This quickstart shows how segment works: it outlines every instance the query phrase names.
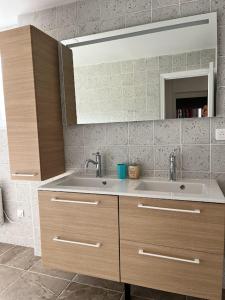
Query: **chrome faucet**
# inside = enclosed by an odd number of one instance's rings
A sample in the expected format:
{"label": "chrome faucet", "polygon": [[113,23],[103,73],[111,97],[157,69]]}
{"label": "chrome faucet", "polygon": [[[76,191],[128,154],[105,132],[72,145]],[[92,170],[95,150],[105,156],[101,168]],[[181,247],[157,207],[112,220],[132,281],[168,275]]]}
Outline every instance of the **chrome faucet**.
{"label": "chrome faucet", "polygon": [[85,163],[85,169],[87,169],[89,165],[89,163],[91,163],[95,165],[96,167],[96,177],[102,177],[102,168],[101,155],[99,152],[95,153],[92,154],[96,156],[96,160],[95,161],[91,159],[87,159]]}
{"label": "chrome faucet", "polygon": [[169,156],[169,180],[172,181],[176,181],[176,159],[175,150],[171,152]]}

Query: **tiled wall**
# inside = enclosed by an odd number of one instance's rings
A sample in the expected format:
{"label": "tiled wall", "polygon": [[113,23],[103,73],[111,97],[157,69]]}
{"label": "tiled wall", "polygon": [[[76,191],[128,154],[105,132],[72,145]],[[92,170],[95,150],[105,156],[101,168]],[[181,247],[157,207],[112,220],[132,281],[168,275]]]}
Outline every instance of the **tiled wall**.
{"label": "tiled wall", "polygon": [[[157,21],[214,11],[218,10],[218,31],[219,45],[217,103],[217,115],[222,118],[195,120],[177,120],[131,123],[106,124],[74,126],[65,130],[66,161],[68,169],[74,168],[83,169],[85,159],[90,157],[93,151],[100,150],[104,155],[105,166],[109,172],[114,172],[116,163],[123,161],[139,161],[145,173],[150,175],[163,176],[167,175],[169,153],[175,146],[178,150],[178,164],[179,174],[185,177],[210,178],[217,178],[225,192],[225,143],[215,141],[214,136],[215,128],[225,128],[225,0],[219,0],[151,0],[84,0],[64,6],[22,16],[18,19],[20,24],[33,24],[59,40],[70,38],[75,36],[110,30]],[[9,178],[6,133],[1,131],[0,161],[0,184],[4,187],[5,198],[5,206],[10,216],[15,217],[15,210],[18,205],[24,207],[26,217],[17,224],[7,224],[0,228],[0,241],[7,241],[34,246],[39,254],[39,224],[36,186],[40,183],[12,182]]]}
{"label": "tiled wall", "polygon": [[[25,182],[17,181],[19,182],[11,181],[10,178],[9,161],[8,154],[7,137],[6,130],[1,129],[0,132],[0,184],[2,191],[4,208],[8,215],[11,220],[17,223],[13,224],[6,223],[2,226],[0,226],[0,241],[5,242],[28,246],[34,246],[34,238],[33,213],[36,213],[36,208],[33,207],[36,199],[36,194],[32,190],[36,184],[30,184],[29,182]],[[17,220],[17,209],[24,209],[25,215],[21,220]]]}
{"label": "tiled wall", "polygon": [[116,122],[133,121],[156,120],[160,120],[160,75],[166,73],[204,68],[209,68],[209,62],[215,63],[216,56],[215,49],[204,49],[185,53],[175,53],[172,55],[167,55],[151,57],[145,57],[133,60],[126,60],[114,62],[79,66],[75,66],[76,98],[78,123],[83,124]]}

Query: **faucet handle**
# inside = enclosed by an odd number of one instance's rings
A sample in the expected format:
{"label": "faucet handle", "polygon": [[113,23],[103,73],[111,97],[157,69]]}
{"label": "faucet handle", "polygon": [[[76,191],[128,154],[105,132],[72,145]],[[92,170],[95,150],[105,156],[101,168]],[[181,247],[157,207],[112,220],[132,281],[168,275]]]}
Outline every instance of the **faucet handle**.
{"label": "faucet handle", "polygon": [[175,148],[171,151],[170,156],[175,156],[177,154],[178,150],[178,148]]}
{"label": "faucet handle", "polygon": [[92,153],[92,155],[99,156],[100,154],[100,152],[95,152],[97,153]]}

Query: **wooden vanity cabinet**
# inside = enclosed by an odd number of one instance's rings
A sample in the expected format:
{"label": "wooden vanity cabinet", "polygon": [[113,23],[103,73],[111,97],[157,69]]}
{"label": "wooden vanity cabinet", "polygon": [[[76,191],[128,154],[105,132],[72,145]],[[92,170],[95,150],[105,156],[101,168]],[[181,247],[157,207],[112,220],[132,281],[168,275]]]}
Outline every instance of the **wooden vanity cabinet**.
{"label": "wooden vanity cabinet", "polygon": [[87,275],[116,281],[120,281],[119,262],[119,240],[118,217],[118,197],[115,196],[87,194],[39,191],[39,200],[41,227],[42,257],[44,265],[49,267]]}
{"label": "wooden vanity cabinet", "polygon": [[224,248],[224,204],[220,204],[133,197],[88,194],[40,191],[39,198],[41,227],[42,257],[45,265],[54,268],[141,286],[204,299],[217,300],[221,299],[223,270]]}
{"label": "wooden vanity cabinet", "polygon": [[221,299],[224,247],[224,205],[217,204],[186,201],[180,201],[131,197],[119,197],[120,224],[120,261],[121,281],[128,283],[185,295],[206,299]]}
{"label": "wooden vanity cabinet", "polygon": [[33,180],[44,180],[64,172],[64,147],[61,108],[59,68],[58,49],[58,42],[49,36],[32,26],[25,26],[0,33],[0,52],[2,64],[3,79],[6,114],[8,138],[11,173],[12,179]]}

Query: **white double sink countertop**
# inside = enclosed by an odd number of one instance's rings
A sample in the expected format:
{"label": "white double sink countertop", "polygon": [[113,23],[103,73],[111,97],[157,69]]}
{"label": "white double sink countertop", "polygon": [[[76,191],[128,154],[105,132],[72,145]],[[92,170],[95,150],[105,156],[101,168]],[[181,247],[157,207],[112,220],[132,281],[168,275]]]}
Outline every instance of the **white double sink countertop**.
{"label": "white double sink countertop", "polygon": [[38,191],[49,191],[87,193],[123,196],[143,197],[159,199],[181,200],[214,203],[225,203],[225,198],[216,180],[207,180],[203,179],[199,180],[195,179],[180,179],[176,181],[170,181],[165,178],[160,178],[144,177],[137,180],[127,179],[121,180],[111,177],[106,177],[96,178],[92,176],[79,176],[73,172],[72,174],[68,175],[39,187]]}

